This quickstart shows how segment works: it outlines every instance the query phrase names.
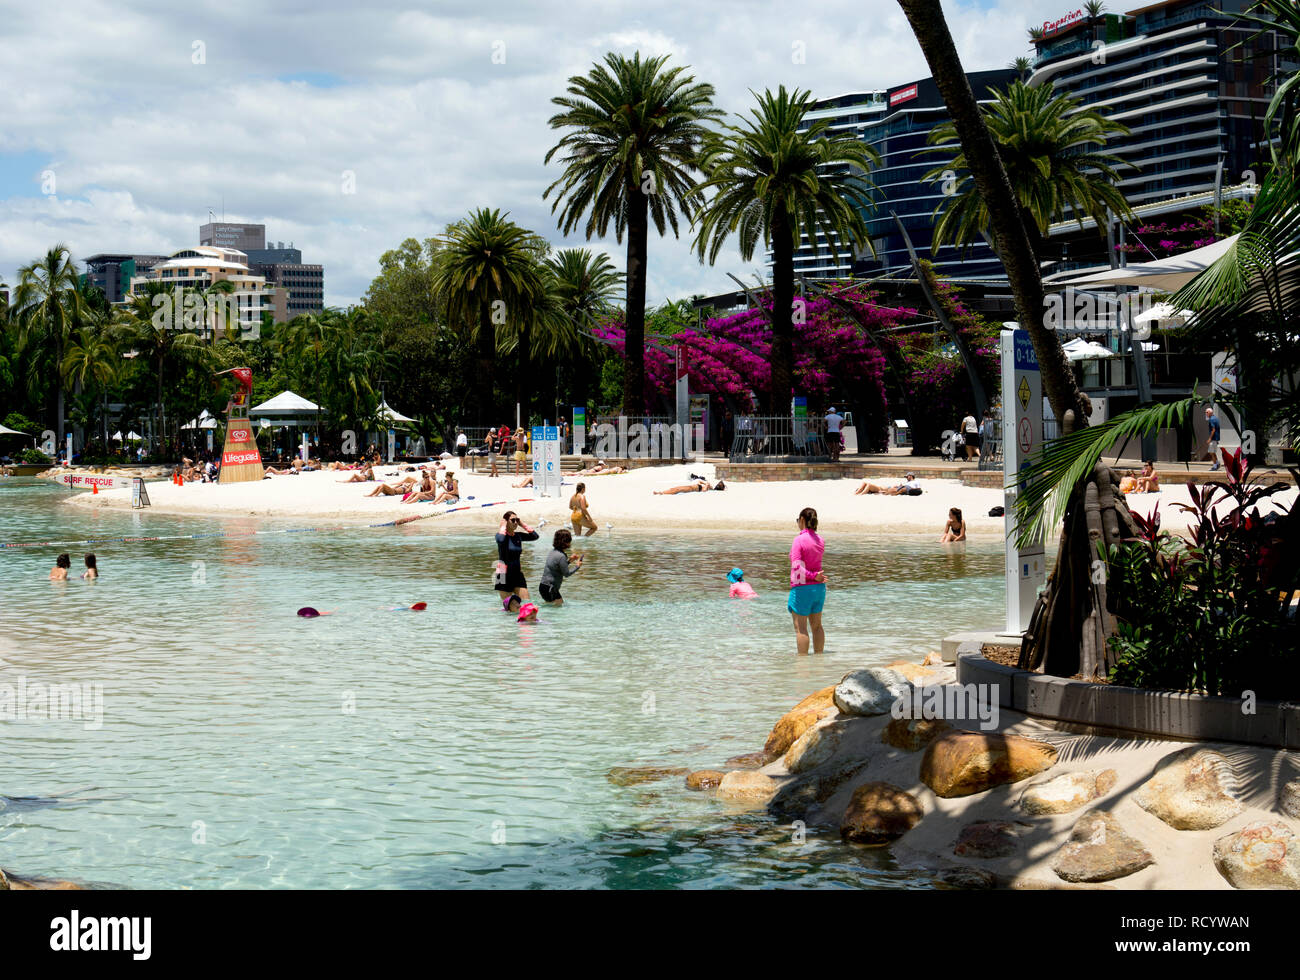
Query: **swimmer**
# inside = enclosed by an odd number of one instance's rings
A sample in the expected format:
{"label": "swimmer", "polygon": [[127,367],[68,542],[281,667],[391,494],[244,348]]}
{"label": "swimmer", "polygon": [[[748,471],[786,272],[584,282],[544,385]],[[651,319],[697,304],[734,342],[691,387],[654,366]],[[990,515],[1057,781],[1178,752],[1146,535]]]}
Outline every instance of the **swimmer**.
{"label": "swimmer", "polygon": [[519,611],[517,619],[517,623],[532,622],[537,622],[538,608],[535,604],[529,602],[523,604]]}
{"label": "swimmer", "polygon": [[427,602],[418,602],[409,606],[398,606],[388,607],[388,611],[425,611],[427,608]]}
{"label": "swimmer", "polygon": [[585,495],[585,483],[579,482],[569,504],[571,510],[570,519],[572,526],[572,532],[575,537],[581,537],[583,528],[587,530],[586,536],[591,536],[598,530],[598,526],[589,513],[587,499]]}
{"label": "swimmer", "polygon": [[67,581],[70,568],[70,557],[68,553],[63,553],[58,556],[56,560],[56,566],[49,572],[49,579],[53,581]]}
{"label": "swimmer", "polygon": [[718,481],[718,483],[711,487],[706,480],[698,480],[691,484],[678,486],[661,491],[651,491],[656,495],[672,495],[689,492],[706,492],[712,490],[717,491],[721,491],[726,489],[723,481]]}
{"label": "swimmer", "polygon": [[93,580],[98,578],[97,559],[95,553],[86,553],[84,559],[86,570],[81,577],[86,580]]}
{"label": "swimmer", "polygon": [[509,613],[515,613],[519,611],[523,601],[515,594],[510,594],[503,597],[502,603],[504,612]]}
{"label": "swimmer", "polygon": [[750,585],[743,580],[743,569],[735,567],[728,573],[727,578],[730,583],[729,597],[746,599],[757,598],[757,593]]}
{"label": "swimmer", "polygon": [[942,543],[966,541],[966,526],[960,508],[950,508],[948,521],[945,525],[940,541]]}
{"label": "swimmer", "polygon": [[335,614],[334,611],[321,611],[309,606],[300,608],[296,614],[301,618],[313,618]]}

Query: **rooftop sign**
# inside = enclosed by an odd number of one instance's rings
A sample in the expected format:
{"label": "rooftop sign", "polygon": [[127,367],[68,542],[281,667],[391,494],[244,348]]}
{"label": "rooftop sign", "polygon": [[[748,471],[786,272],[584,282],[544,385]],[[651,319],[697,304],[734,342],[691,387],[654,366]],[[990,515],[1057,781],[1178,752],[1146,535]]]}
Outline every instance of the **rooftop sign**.
{"label": "rooftop sign", "polygon": [[892,107],[903,102],[916,98],[918,94],[918,88],[916,84],[913,84],[892,92],[889,97],[889,105]]}
{"label": "rooftop sign", "polygon": [[1046,21],[1040,26],[1043,38],[1053,36],[1081,23],[1086,19],[1085,11],[1081,8],[1066,14],[1054,21]]}

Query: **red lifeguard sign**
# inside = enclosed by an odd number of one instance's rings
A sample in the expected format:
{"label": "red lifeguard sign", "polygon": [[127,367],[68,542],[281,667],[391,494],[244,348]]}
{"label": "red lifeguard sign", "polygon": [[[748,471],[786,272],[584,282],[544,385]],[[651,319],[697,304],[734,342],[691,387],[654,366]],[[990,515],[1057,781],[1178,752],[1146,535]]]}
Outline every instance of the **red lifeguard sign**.
{"label": "red lifeguard sign", "polygon": [[232,395],[227,407],[227,427],[219,479],[220,483],[259,481],[264,478],[264,471],[248,413],[252,387],[252,371],[245,367],[227,370],[218,374],[233,374],[239,386]]}

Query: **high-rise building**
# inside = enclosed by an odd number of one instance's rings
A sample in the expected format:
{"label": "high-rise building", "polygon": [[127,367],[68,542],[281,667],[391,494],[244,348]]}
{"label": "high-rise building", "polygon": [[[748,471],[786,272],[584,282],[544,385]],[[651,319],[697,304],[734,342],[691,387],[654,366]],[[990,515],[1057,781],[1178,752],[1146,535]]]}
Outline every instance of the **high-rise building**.
{"label": "high-rise building", "polygon": [[107,302],[111,304],[121,304],[130,292],[130,283],[134,277],[146,275],[155,265],[167,258],[162,255],[142,255],[101,253],[85,258],[85,271],[81,277],[83,284],[93,284],[103,292]]}
{"label": "high-rise building", "polygon": [[324,308],[323,266],[316,264],[303,264],[301,250],[291,247],[285,248],[283,242],[269,243],[276,247],[247,251],[248,262],[253,271],[265,277],[268,282],[285,290],[287,297],[287,315],[290,319],[300,314],[321,312]]}
{"label": "high-rise building", "polygon": [[236,249],[243,251],[264,249],[266,245],[265,224],[246,224],[219,222],[211,222],[200,227],[200,245]]}
{"label": "high-rise building", "polygon": [[[949,119],[947,109],[931,77],[887,89],[848,94],[815,102],[805,117],[809,123],[824,118],[831,132],[850,130],[880,154],[882,162],[868,174],[873,185],[871,206],[863,212],[876,256],[864,248],[856,252],[836,241],[834,254],[829,240],[805,238],[793,257],[796,276],[819,279],[885,275],[908,272],[911,260],[895,216],[900,220],[919,257],[931,260],[941,274],[953,277],[1000,275],[1001,267],[983,240],[961,249],[946,246],[933,256],[930,251],[936,208],[944,199],[942,182],[922,182],[921,177],[945,159],[941,153],[923,152],[932,128]],[[971,86],[981,104],[991,100],[993,87],[1005,87],[1018,76],[1011,68],[968,74]],[[771,270],[771,252],[766,257]]]}
{"label": "high-rise building", "polygon": [[1032,84],[1048,84],[1130,128],[1131,134],[1111,139],[1106,148],[1138,169],[1125,171],[1119,184],[1131,206],[1213,189],[1221,160],[1226,183],[1239,183],[1246,171],[1257,170],[1262,157],[1263,119],[1273,90],[1268,80],[1282,66],[1275,35],[1268,33],[1255,39],[1258,27],[1233,16],[1251,5],[1252,0],[1170,0],[1124,14],[1076,18],[1038,40]]}

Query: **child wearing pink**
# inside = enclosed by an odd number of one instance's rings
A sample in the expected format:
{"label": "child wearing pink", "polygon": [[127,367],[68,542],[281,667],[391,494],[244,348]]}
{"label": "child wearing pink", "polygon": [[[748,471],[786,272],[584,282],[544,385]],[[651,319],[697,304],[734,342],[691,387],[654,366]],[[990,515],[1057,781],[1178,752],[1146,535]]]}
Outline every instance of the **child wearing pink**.
{"label": "child wearing pink", "polygon": [[749,584],[743,581],[743,570],[737,567],[732,569],[728,574],[727,578],[731,584],[728,597],[746,599],[757,598],[757,593]]}

